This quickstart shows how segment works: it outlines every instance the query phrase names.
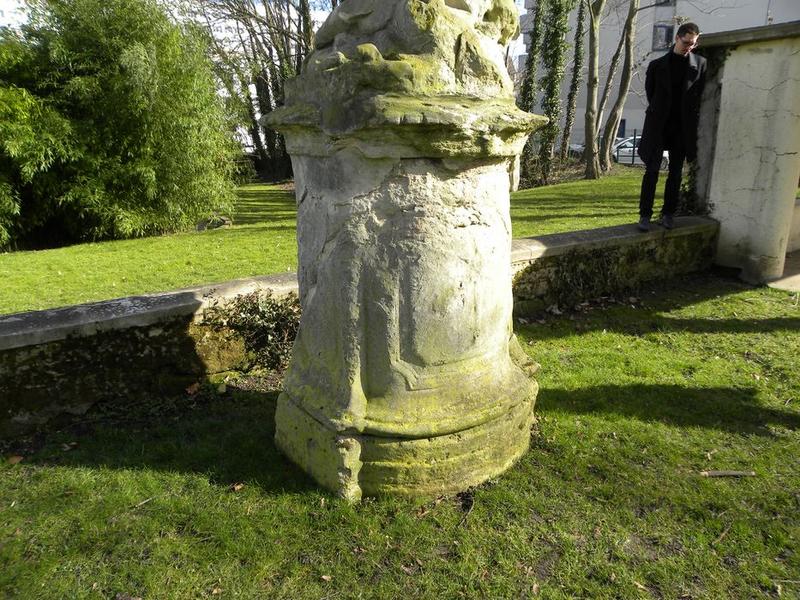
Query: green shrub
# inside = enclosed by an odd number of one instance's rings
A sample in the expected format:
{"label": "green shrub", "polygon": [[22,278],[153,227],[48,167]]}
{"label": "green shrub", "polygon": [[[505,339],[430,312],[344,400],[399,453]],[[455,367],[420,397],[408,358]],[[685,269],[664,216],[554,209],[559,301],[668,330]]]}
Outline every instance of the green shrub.
{"label": "green shrub", "polygon": [[298,297],[293,294],[278,298],[269,293],[253,292],[249,294],[240,295],[227,302],[214,304],[205,311],[204,322],[212,327],[229,329],[241,335],[244,341],[246,350],[252,355],[256,366],[274,370],[284,370],[288,365],[293,344],[299,325],[301,308]]}
{"label": "green shrub", "polygon": [[0,247],[19,245],[54,245],[78,241],[150,235],[189,228],[200,218],[229,208],[233,198],[232,171],[236,149],[200,37],[174,24],[154,0],[27,0],[31,20],[19,32],[0,28]]}

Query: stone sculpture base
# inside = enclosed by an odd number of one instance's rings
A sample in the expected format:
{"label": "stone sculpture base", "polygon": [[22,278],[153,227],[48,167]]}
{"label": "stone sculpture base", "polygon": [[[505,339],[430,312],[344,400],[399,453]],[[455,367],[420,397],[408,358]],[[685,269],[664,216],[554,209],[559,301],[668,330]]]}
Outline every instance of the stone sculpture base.
{"label": "stone sculpture base", "polygon": [[506,392],[507,396],[499,401],[522,400],[508,410],[468,429],[432,437],[416,438],[384,437],[375,435],[340,432],[314,418],[299,406],[285,393],[280,395],[276,417],[276,444],[294,462],[304,469],[321,485],[350,500],[357,501],[363,496],[398,495],[418,497],[428,497],[461,491],[503,473],[526,451],[529,445],[537,384],[521,373],[518,379]]}

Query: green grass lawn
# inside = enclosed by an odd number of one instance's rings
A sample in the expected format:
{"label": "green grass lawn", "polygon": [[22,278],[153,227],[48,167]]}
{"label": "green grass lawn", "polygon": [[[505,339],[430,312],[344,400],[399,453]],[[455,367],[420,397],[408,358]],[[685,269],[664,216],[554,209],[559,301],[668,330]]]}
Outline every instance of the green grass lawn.
{"label": "green grass lawn", "polygon": [[[542,364],[536,426],[530,451],[505,475],[468,493],[426,502],[388,499],[351,506],[320,490],[277,452],[272,443],[275,392],[264,389],[209,391],[193,398],[154,399],[151,406],[127,407],[124,414],[99,413],[6,451],[25,457],[18,465],[0,464],[0,597],[13,598],[525,598],[690,598],[695,599],[800,597],[800,309],[791,295],[706,274],[645,288],[635,300],[537,320],[517,328],[523,346]],[[755,478],[704,478],[701,470],[754,470]]]}
{"label": "green grass lawn", "polygon": [[[259,275],[278,273],[296,269],[295,206],[293,193],[269,185],[250,185],[240,188],[233,227],[221,229],[131,240],[85,244],[50,250],[0,254],[0,280],[4,281],[0,294],[0,314],[42,309],[138,294],[156,292]],[[595,182],[580,181],[519,192],[512,197],[513,235],[519,237],[591,228],[633,222],[636,217],[641,170],[619,167],[619,173]]]}

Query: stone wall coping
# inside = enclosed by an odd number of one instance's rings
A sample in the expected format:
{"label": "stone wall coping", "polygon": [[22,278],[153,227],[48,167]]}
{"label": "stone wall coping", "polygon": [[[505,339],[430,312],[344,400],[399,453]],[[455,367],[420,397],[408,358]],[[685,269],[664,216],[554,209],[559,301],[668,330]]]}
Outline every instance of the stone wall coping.
{"label": "stone wall coping", "polygon": [[725,46],[734,46],[747,43],[795,37],[800,36],[800,20],[790,22],[725,31],[706,34],[702,34],[700,38],[700,48],[705,48]]}
{"label": "stone wall coping", "polygon": [[[142,295],[39,311],[32,311],[0,316],[0,351],[52,342],[74,337],[87,337],[100,332],[150,326],[173,317],[188,316],[199,319],[203,309],[216,299],[229,298],[259,290],[270,290],[278,296],[298,291],[296,272],[230,281],[154,294]],[[634,224],[555,234],[513,240],[511,258],[513,271],[517,272],[539,258],[564,254],[576,248],[588,249],[619,245],[633,244],[648,239],[667,238],[718,228],[718,222],[704,217],[677,217],[675,229],[668,231],[655,225],[650,233],[640,233]]]}
{"label": "stone wall coping", "polygon": [[287,273],[230,281],[154,294],[140,295],[46,310],[0,315],[0,351],[57,341],[72,337],[85,337],[101,332],[148,326],[176,316],[200,316],[203,308],[207,307],[214,299],[225,298],[260,290],[270,290],[278,296],[297,291],[296,273]]}
{"label": "stone wall coping", "polygon": [[553,234],[542,236],[515,239],[512,243],[511,259],[514,273],[519,271],[538,259],[544,257],[562,255],[579,247],[583,250],[606,247],[612,245],[625,245],[637,243],[644,240],[676,237],[701,231],[716,230],[719,226],[717,221],[705,217],[686,216],[675,218],[675,227],[671,230],[667,230],[654,223],[651,231],[646,233],[640,232],[635,224],[614,226],[594,229]]}

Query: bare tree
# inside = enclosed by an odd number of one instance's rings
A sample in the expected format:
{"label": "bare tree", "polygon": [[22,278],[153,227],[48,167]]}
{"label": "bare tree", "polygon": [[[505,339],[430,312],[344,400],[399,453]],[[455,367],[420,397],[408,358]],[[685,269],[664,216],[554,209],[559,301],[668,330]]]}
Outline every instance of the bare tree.
{"label": "bare tree", "polygon": [[329,8],[333,3],[307,0],[163,0],[173,6],[182,18],[195,21],[206,30],[218,77],[226,93],[228,102],[251,141],[256,154],[259,170],[269,178],[283,178],[291,175],[291,167],[282,136],[260,125],[260,117],[276,108],[282,99],[285,81],[299,73],[305,59],[312,50],[314,26],[311,15],[312,3],[315,8]]}
{"label": "bare tree", "polygon": [[600,19],[606,0],[583,0],[586,4],[589,16],[589,52],[587,82],[587,101],[585,115],[585,148],[584,155],[586,160],[585,179],[598,179],[600,175],[600,169],[598,157],[598,149],[596,135],[598,118],[597,109],[598,84],[599,76],[599,37]]}
{"label": "bare tree", "polygon": [[633,73],[633,48],[635,40],[636,24],[636,19],[639,8],[639,0],[629,0],[628,14],[623,29],[624,51],[624,63],[617,98],[606,122],[602,138],[600,153],[600,166],[603,171],[609,171],[611,164],[611,151],[616,133],[618,129],[624,105],[628,94]]}
{"label": "bare tree", "polygon": [[614,53],[609,64],[606,79],[598,108],[598,113],[597,124],[598,128],[594,135],[600,135],[600,130],[604,115],[605,110],[612,87],[624,45],[625,35],[621,35]]}

